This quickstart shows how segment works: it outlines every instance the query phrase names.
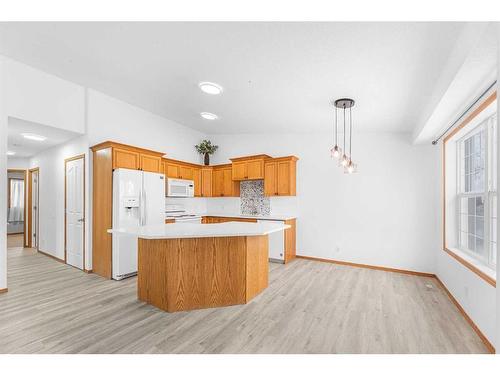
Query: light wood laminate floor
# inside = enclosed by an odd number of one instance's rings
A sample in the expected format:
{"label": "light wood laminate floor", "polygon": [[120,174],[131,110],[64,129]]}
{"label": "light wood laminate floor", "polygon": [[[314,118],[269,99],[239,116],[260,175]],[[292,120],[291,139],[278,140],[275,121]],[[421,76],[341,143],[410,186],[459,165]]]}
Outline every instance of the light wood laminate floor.
{"label": "light wood laminate floor", "polygon": [[287,265],[270,264],[270,287],[246,305],[175,313],[167,313],[136,300],[136,278],[112,282],[60,263],[31,249],[14,248],[8,250],[8,293],[0,294],[0,353],[486,353],[487,349],[434,279],[304,260],[297,260]]}

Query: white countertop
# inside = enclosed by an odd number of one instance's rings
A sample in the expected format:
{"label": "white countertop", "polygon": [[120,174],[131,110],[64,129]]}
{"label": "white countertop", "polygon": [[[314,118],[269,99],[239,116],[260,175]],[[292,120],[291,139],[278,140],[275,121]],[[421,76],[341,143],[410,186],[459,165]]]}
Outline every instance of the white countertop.
{"label": "white countertop", "polygon": [[146,226],[135,228],[127,228],[109,229],[107,233],[112,233],[136,235],[138,238],[147,239],[165,239],[188,238],[217,237],[252,236],[266,235],[272,233],[282,231],[291,227],[289,225],[274,223],[257,223],[235,222],[228,222],[224,223],[210,224],[180,223],[166,224],[150,226]]}
{"label": "white countertop", "polygon": [[281,214],[273,215],[245,215],[237,213],[214,212],[206,212],[199,215],[204,216],[226,217],[243,218],[262,220],[271,220],[282,221],[294,219],[296,218],[296,216],[290,215],[279,215]]}

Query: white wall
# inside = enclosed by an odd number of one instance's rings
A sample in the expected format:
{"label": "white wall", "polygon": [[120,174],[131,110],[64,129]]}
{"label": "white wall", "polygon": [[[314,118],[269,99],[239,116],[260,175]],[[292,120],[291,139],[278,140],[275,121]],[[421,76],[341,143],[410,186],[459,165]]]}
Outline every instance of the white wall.
{"label": "white wall", "polygon": [[85,91],[83,87],[10,59],[5,59],[4,72],[6,76],[5,87],[7,93],[5,104],[8,116],[38,123],[83,134],[85,132],[84,113],[85,109],[84,96]]}
{"label": "white wall", "polygon": [[[276,198],[271,200],[272,213],[286,213],[286,207],[297,211],[297,252],[302,255],[426,272],[434,272],[434,251],[436,247],[439,227],[434,213],[438,204],[433,182],[438,179],[436,162],[437,150],[431,146],[412,146],[409,134],[355,134],[353,150],[355,160],[359,165],[359,174],[345,175],[330,156],[331,133],[317,134],[218,135],[210,138],[221,147],[214,156],[214,163],[227,161],[230,157],[263,153],[273,156],[296,155],[299,159],[297,166],[297,198]],[[209,200],[209,209],[215,210],[214,203]]]}
{"label": "white wall", "polygon": [[[88,218],[89,206],[89,162],[88,140],[86,136],[81,136],[66,143],[49,149],[31,158],[29,168],[39,167],[39,250],[64,260],[64,160],[78,155],[85,154],[85,174],[86,186],[85,190],[86,194],[86,218]],[[91,269],[91,255],[87,246],[85,254],[85,265],[86,269]],[[89,228],[89,224],[90,220],[87,219],[85,225],[85,244],[90,243]]]}
{"label": "white wall", "polygon": [[88,121],[87,126],[90,145],[93,145],[104,141],[111,140],[166,153],[167,157],[186,161],[199,163],[201,159],[193,146],[205,137],[202,133],[119,100],[94,90],[88,89]]}
{"label": "white wall", "polygon": [[15,157],[9,156],[7,159],[7,168],[10,169],[28,169],[30,160],[28,157]]}

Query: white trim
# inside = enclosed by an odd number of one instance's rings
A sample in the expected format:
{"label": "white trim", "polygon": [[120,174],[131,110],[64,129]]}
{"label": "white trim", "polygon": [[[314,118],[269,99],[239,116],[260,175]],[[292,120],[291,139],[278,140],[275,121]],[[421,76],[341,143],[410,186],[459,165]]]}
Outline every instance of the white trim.
{"label": "white trim", "polygon": [[496,281],[496,270],[489,267],[484,264],[474,257],[473,257],[466,252],[462,250],[455,248],[448,247],[447,249],[464,260],[465,261]]}

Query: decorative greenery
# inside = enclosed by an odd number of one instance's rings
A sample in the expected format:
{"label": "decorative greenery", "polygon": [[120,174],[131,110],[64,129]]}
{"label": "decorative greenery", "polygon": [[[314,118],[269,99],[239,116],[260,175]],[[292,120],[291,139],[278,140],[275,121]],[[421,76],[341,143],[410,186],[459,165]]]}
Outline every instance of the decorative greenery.
{"label": "decorative greenery", "polygon": [[198,153],[203,154],[207,154],[211,155],[215,153],[218,148],[218,145],[212,145],[211,141],[209,140],[204,140],[197,145],[195,145],[195,147]]}

